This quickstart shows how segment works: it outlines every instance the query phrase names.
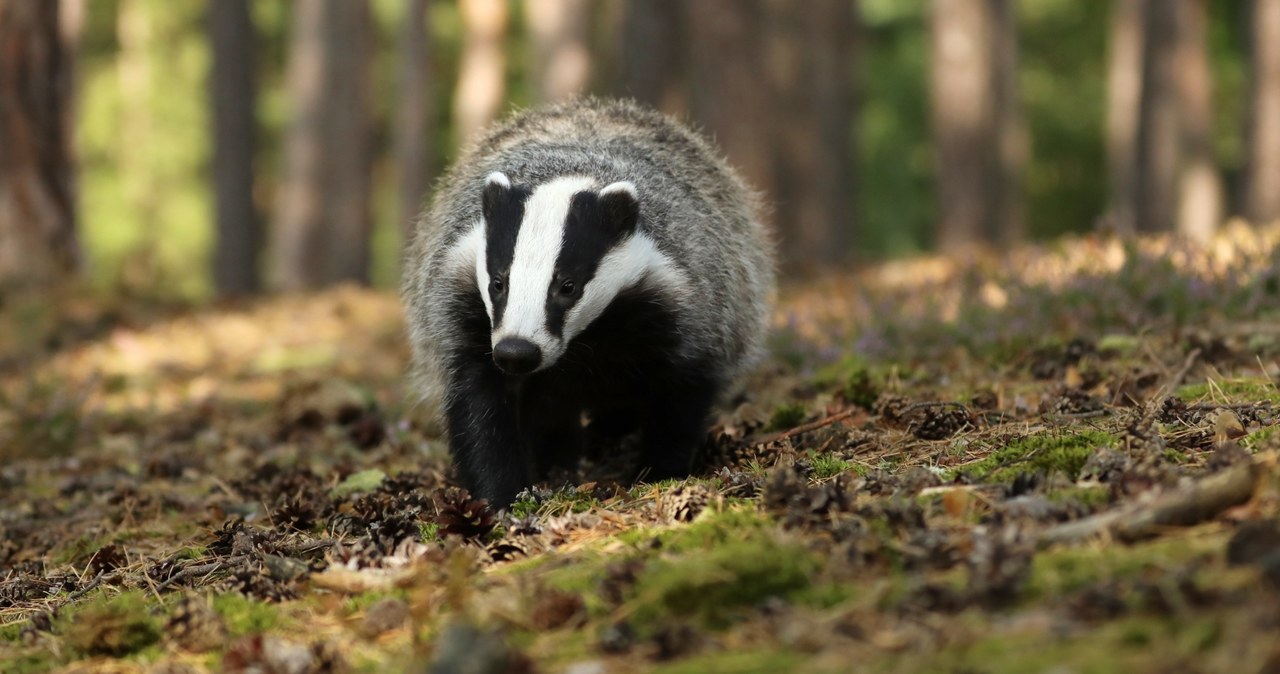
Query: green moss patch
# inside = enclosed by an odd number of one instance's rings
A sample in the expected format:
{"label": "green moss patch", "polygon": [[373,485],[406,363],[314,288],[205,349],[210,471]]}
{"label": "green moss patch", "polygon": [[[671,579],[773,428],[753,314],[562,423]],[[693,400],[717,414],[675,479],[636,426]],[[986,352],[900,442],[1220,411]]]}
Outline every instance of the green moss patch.
{"label": "green moss patch", "polygon": [[781,431],[793,428],[803,423],[808,414],[807,408],[802,403],[789,403],[777,406],[764,430],[771,432]]}
{"label": "green moss patch", "polygon": [[1177,392],[1178,397],[1188,402],[1197,402],[1217,400],[1221,402],[1219,392],[1227,397],[1229,401],[1263,401],[1280,402],[1280,391],[1270,380],[1254,378],[1236,379],[1192,384],[1180,387]]}
{"label": "green moss patch", "polygon": [[140,592],[134,591],[80,605],[60,618],[55,625],[56,631],[64,635],[67,644],[74,651],[83,655],[119,657],[140,651],[157,642],[161,634],[159,619],[150,613],[145,596]]}
{"label": "green moss patch", "polygon": [[967,473],[976,480],[997,483],[1010,481],[1023,472],[1062,473],[1072,480],[1076,479],[1088,458],[1098,448],[1116,446],[1116,437],[1103,431],[1091,430],[1075,432],[1065,431],[1035,435],[1016,440],[996,450],[979,462],[958,468],[956,472]]}
{"label": "green moss patch", "polygon": [[247,598],[237,593],[228,593],[215,596],[212,603],[214,610],[223,618],[230,636],[239,636],[266,632],[281,626],[284,621],[279,608],[275,605]]}
{"label": "green moss patch", "polygon": [[770,597],[786,597],[810,587],[812,574],[818,569],[818,562],[811,553],[799,546],[780,542],[765,535],[718,546],[702,553],[660,558],[649,564],[637,582],[630,605],[637,625],[643,628],[663,622],[672,615],[697,618],[709,627],[727,626],[741,610],[755,606]]}

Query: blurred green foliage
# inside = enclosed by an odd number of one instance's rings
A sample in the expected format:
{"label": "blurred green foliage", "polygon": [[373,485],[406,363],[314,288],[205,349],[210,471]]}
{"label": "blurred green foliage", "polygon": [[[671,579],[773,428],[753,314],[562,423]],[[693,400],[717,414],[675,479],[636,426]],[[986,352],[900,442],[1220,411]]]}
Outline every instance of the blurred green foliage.
{"label": "blurred green foliage", "polygon": [[[90,4],[80,58],[77,143],[81,164],[80,201],[83,236],[92,282],[101,287],[201,299],[212,292],[207,266],[213,235],[207,81],[211,58],[204,27],[206,0],[95,0]],[[1019,3],[1019,80],[1029,141],[1029,164],[1023,177],[1029,233],[1037,240],[1092,228],[1107,199],[1104,145],[1108,11],[1105,5],[1065,0]],[[864,259],[896,257],[929,250],[937,207],[933,192],[934,159],[929,131],[927,0],[861,0],[865,39],[861,47],[862,116],[856,122],[858,179],[856,190],[859,256]],[[398,0],[372,0],[376,34],[373,70],[376,135],[374,175],[374,283],[385,288],[396,285],[402,232],[389,150],[397,84],[402,5]],[[269,226],[281,170],[282,133],[290,113],[284,84],[290,17],[289,3],[255,2],[251,5],[257,32],[259,141],[255,198]],[[1216,145],[1229,199],[1238,180],[1245,139],[1241,136],[1247,81],[1243,5],[1211,2],[1210,50],[1213,67]],[[455,154],[456,143],[449,119],[461,43],[461,18],[454,2],[433,2],[430,9],[431,40],[435,63],[430,74],[438,130],[431,164],[436,172]],[[522,13],[513,2],[507,64],[509,104],[526,105],[533,101]],[[122,7],[146,27],[142,39],[128,40],[120,14]],[[600,48],[608,48],[610,40],[597,36]]]}

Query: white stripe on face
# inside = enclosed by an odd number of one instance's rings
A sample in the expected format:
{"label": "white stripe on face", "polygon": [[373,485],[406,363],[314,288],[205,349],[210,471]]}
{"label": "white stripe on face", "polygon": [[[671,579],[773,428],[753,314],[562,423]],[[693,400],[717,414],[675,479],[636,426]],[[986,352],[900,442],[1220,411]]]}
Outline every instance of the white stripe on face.
{"label": "white stripe on face", "polygon": [[[507,282],[508,294],[500,325],[492,333],[493,346],[506,337],[530,340],[542,350],[544,367],[551,365],[564,353],[564,342],[547,331],[546,302],[557,259],[563,244],[565,224],[573,196],[593,188],[595,180],[585,177],[562,177],[534,188],[524,206],[524,217],[517,235],[513,259]],[[483,283],[489,283],[487,273]]]}
{"label": "white stripe on face", "polygon": [[494,313],[493,305],[489,291],[489,276],[485,262],[486,230],[486,224],[483,218],[479,218],[468,233],[460,239],[450,254],[450,264],[465,264],[474,268],[476,276],[476,282],[492,325]]}
{"label": "white stripe on face", "polygon": [[569,311],[566,317],[562,337],[566,343],[579,334],[605,311],[619,293],[640,283],[648,276],[657,287],[674,292],[679,300],[688,287],[685,275],[670,259],[659,251],[654,241],[645,234],[637,232],[618,245],[603,258],[594,276],[584,289],[582,297]]}

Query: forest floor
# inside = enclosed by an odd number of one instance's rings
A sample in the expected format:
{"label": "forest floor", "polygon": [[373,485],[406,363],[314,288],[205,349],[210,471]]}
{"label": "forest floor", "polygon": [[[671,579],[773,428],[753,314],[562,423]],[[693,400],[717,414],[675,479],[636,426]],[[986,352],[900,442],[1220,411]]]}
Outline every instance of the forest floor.
{"label": "forest floor", "polygon": [[192,309],[71,294],[54,298],[10,295],[0,305],[0,671],[11,674],[52,670],[122,672],[737,672],[1280,672],[1280,388],[1280,231],[1233,228],[1205,250],[1159,240],[1078,239],[996,257],[907,261],[787,288],[780,299],[771,358],[708,434],[703,467],[689,480],[627,484],[627,448],[532,490],[500,517],[452,486],[440,430],[406,390],[407,349],[395,294],[354,289]]}

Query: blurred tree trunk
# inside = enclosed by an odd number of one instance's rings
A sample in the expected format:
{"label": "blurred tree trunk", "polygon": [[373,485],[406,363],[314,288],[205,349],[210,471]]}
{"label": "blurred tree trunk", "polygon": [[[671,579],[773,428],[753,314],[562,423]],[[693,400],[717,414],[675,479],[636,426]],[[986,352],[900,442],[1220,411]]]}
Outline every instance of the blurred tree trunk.
{"label": "blurred tree trunk", "polygon": [[428,189],[435,128],[433,110],[433,73],[427,11],[428,0],[408,0],[405,19],[400,38],[399,83],[394,133],[395,137],[394,149],[399,181],[399,216],[405,241],[414,230],[414,225]]}
{"label": "blurred tree trunk", "polygon": [[1251,66],[1246,175],[1244,179],[1244,214],[1252,222],[1258,224],[1270,223],[1280,220],[1280,0],[1253,0],[1250,15],[1250,54]]}
{"label": "blurred tree trunk", "polygon": [[1143,83],[1144,23],[1144,6],[1147,0],[1112,0],[1108,64],[1107,141],[1108,168],[1110,189],[1109,224],[1118,232],[1133,232],[1136,227],[1138,137]]}
{"label": "blurred tree trunk", "polygon": [[72,62],[66,53],[59,21],[59,3],[53,0],[0,0],[0,125],[0,284],[20,283],[47,284],[78,270],[79,256],[75,225],[70,115]]}
{"label": "blurred tree trunk", "polygon": [[506,0],[459,0],[465,34],[463,51],[453,108],[457,142],[468,143],[498,115],[504,97],[505,59],[503,50],[508,21],[508,4]]}
{"label": "blurred tree trunk", "polygon": [[701,0],[684,4],[689,38],[690,107],[693,116],[717,142],[719,147],[750,184],[774,200],[778,192],[774,145],[776,131],[790,122],[784,118],[767,80],[768,59],[763,48],[765,0]]}
{"label": "blurred tree trunk", "polygon": [[[754,130],[759,143],[765,129],[774,130],[773,198],[779,205],[774,217],[784,265],[793,270],[812,269],[814,264],[831,264],[847,258],[854,232],[854,200],[855,46],[859,27],[854,3],[847,0],[811,0],[802,4],[786,0],[770,0],[767,9],[763,48],[770,71],[769,85],[754,85],[770,94],[763,108],[770,124]],[[732,59],[723,59],[730,68]]]}
{"label": "blurred tree trunk", "polygon": [[1023,116],[1017,79],[1019,55],[1015,0],[988,0],[993,35],[992,76],[993,132],[995,136],[994,174],[992,180],[990,201],[993,214],[989,233],[993,240],[1007,246],[1025,239],[1026,226],[1021,177],[1026,169],[1028,150],[1027,133]]}
{"label": "blurred tree trunk", "polygon": [[685,46],[688,42],[684,35],[683,0],[624,0],[618,39],[619,46],[617,84],[617,93],[671,114],[684,114],[688,107],[684,78],[686,66]]}
{"label": "blurred tree trunk", "polygon": [[588,45],[588,31],[591,14],[590,0],[525,0],[524,7],[530,40],[531,56],[534,72],[533,82],[537,99],[544,102],[565,100],[584,91],[590,79],[591,57]]}
{"label": "blurred tree trunk", "polygon": [[931,99],[937,163],[939,245],[944,250],[955,250],[984,240],[993,215],[989,200],[993,190],[993,149],[996,145],[993,103],[993,31],[985,0],[933,0],[931,21]]}
{"label": "blurred tree trunk", "polygon": [[1179,111],[1179,25],[1178,12],[1164,2],[1147,2],[1144,13],[1143,74],[1137,149],[1137,197],[1135,203],[1135,229],[1144,232],[1172,232],[1176,221],[1178,198],[1178,168],[1182,133]]}
{"label": "blurred tree trunk", "polygon": [[217,0],[209,5],[209,27],[212,49],[211,93],[213,101],[213,167],[216,213],[216,238],[213,275],[217,293],[222,296],[250,294],[260,290],[259,255],[261,240],[259,221],[254,202],[254,170],[256,89],[255,84],[254,32],[247,0]]}
{"label": "blurred tree trunk", "polygon": [[1177,226],[1179,233],[1193,240],[1203,242],[1211,238],[1217,227],[1222,214],[1222,189],[1214,155],[1212,115],[1212,89],[1207,40],[1208,9],[1207,0],[1179,0],[1173,8],[1177,22],[1178,95],[1184,155],[1181,169]]}
{"label": "blurred tree trunk", "polygon": [[292,5],[294,14],[286,84],[293,113],[285,137],[285,174],[281,193],[280,214],[272,235],[278,267],[278,283],[285,289],[314,288],[346,280],[369,281],[371,144],[370,77],[371,17],[365,0],[300,0]]}

